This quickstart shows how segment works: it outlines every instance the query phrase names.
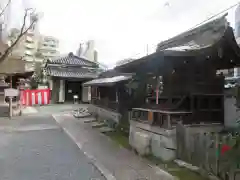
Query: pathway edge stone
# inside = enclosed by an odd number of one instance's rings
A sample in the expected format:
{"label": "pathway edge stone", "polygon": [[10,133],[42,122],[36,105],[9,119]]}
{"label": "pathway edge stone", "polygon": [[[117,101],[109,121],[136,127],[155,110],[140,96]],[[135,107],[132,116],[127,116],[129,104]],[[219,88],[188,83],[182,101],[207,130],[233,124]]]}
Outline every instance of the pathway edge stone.
{"label": "pathway edge stone", "polygon": [[92,163],[101,173],[107,180],[116,180],[116,179],[110,172],[107,168],[106,168],[99,162],[90,154],[89,154],[83,150],[82,145],[81,143],[77,141],[75,137],[65,128],[61,126],[60,122],[57,118],[56,115],[53,114],[52,116],[53,118],[60,126],[69,137],[73,140],[80,150],[82,150],[87,157],[89,158]]}

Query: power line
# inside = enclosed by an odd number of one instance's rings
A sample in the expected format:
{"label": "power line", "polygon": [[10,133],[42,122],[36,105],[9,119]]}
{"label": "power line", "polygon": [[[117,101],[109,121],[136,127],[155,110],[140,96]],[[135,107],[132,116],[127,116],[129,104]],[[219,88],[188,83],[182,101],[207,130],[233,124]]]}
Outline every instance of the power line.
{"label": "power line", "polygon": [[222,14],[228,11],[236,6],[240,4],[240,2],[239,2],[235,4],[230,6],[227,8],[212,16],[208,18],[196,25],[190,29],[190,30],[208,21],[220,15],[221,14]]}

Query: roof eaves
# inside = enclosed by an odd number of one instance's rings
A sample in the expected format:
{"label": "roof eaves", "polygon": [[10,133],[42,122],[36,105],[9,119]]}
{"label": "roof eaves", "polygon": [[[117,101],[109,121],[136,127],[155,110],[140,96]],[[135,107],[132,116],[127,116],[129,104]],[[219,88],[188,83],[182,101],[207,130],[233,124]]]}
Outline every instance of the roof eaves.
{"label": "roof eaves", "polygon": [[204,24],[198,26],[180,34],[169,39],[159,43],[157,46],[157,51],[160,51],[169,48],[173,47],[178,46],[184,45],[186,40],[189,36],[193,36],[197,34],[199,34],[204,31],[216,28],[220,29],[222,27],[227,27],[228,23],[226,18],[227,14],[225,14],[220,17],[216,19],[210,21]]}

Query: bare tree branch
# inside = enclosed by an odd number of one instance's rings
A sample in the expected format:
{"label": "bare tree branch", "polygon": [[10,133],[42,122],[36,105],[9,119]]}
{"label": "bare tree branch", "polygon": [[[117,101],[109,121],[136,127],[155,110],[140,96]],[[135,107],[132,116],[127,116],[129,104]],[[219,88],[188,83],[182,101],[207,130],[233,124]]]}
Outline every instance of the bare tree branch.
{"label": "bare tree branch", "polygon": [[7,8],[11,2],[11,0],[8,0],[8,2],[5,7],[4,7],[0,13],[0,17],[4,14]]}
{"label": "bare tree branch", "polygon": [[31,9],[26,9],[25,12],[23,21],[23,25],[22,26],[19,34],[15,41],[10,45],[0,57],[0,63],[4,61],[9,55],[17,44],[21,39],[29,30],[30,29],[33,27],[34,23],[36,23],[38,19],[36,18],[34,19],[28,27],[29,28],[25,28],[27,21],[28,15],[30,10],[33,10]]}

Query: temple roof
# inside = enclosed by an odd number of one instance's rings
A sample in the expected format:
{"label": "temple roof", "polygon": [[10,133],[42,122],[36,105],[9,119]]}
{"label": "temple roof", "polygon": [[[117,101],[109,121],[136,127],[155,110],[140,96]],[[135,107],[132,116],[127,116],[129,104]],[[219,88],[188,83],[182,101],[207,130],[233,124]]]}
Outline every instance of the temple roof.
{"label": "temple roof", "polygon": [[83,66],[94,67],[98,66],[98,64],[94,62],[88,60],[81,57],[76,56],[72,53],[68,53],[70,54],[62,56],[56,58],[50,59],[47,61],[47,64],[59,64],[72,65]]}
{"label": "temple roof", "polygon": [[127,75],[122,75],[120,76],[116,76],[108,78],[101,78],[92,80],[87,82],[82,85],[87,86],[110,86],[114,85],[119,82],[125,81],[131,79],[132,77],[131,75],[125,76]]}
{"label": "temple roof", "polygon": [[[179,57],[191,57],[191,59],[196,59],[196,57],[202,57],[198,59],[211,61],[214,65],[216,69],[227,69],[235,67],[240,65],[240,49],[238,45],[234,36],[233,29],[229,25],[226,19],[226,15],[221,17],[204,24],[174,37],[160,43],[158,45],[156,52],[150,55],[135,60],[128,63],[119,65],[114,69],[122,70],[139,66],[152,66],[148,64],[154,62],[158,65],[164,66],[164,62],[171,61],[174,63],[179,63]],[[177,58],[171,58],[175,56]],[[145,63],[144,65],[141,63]]]}
{"label": "temple roof", "polygon": [[46,71],[47,75],[55,77],[72,78],[88,78],[92,79],[93,78],[97,78],[99,74],[100,73],[96,70],[98,69],[92,69],[77,67],[66,67],[52,66],[48,66],[46,69]]}
{"label": "temple roof", "polygon": [[219,18],[213,20],[194,28],[180,34],[165,41],[160,42],[157,46],[157,51],[160,51],[168,49],[174,49],[178,50],[180,46],[181,47],[187,49],[197,49],[210,46],[217,42],[217,41],[223,37],[225,31],[229,25],[229,24],[226,19],[226,17],[227,13]]}

